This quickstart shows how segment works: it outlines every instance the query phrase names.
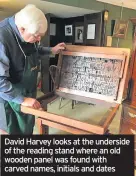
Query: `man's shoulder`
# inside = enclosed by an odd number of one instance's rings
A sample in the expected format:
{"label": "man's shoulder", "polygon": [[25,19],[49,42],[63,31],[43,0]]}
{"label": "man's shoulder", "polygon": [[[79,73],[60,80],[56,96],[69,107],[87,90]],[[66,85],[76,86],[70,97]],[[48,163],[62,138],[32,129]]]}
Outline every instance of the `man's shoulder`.
{"label": "man's shoulder", "polygon": [[6,27],[8,27],[9,24],[8,21],[9,18],[5,18],[4,20],[0,21],[0,29],[2,29]]}
{"label": "man's shoulder", "polygon": [[0,42],[2,40],[6,40],[9,35],[10,31],[10,26],[8,22],[8,18],[5,19],[0,22]]}

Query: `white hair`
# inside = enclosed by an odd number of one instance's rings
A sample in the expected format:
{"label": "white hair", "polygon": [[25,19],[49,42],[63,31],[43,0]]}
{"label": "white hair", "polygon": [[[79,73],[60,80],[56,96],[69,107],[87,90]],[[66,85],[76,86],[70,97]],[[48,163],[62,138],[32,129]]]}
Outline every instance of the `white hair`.
{"label": "white hair", "polygon": [[22,27],[26,29],[27,29],[28,32],[32,34],[41,33],[45,33],[47,30],[47,26],[48,26],[46,17],[45,16],[43,12],[34,5],[29,4],[29,5],[26,6],[15,15],[15,22],[18,27]]}

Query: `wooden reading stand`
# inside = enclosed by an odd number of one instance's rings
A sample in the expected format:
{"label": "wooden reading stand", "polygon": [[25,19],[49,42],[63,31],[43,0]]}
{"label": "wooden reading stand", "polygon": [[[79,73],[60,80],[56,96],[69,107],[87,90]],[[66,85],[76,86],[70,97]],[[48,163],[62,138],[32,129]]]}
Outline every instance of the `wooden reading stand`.
{"label": "wooden reading stand", "polygon": [[[39,101],[44,104],[44,110],[37,110],[32,108],[21,106],[21,111],[24,113],[30,114],[38,116],[37,121],[40,135],[45,133],[45,125],[65,131],[74,134],[105,134],[108,132],[108,128],[116,113],[121,103],[122,103],[125,84],[129,60],[130,51],[129,49],[121,48],[96,47],[86,46],[68,45],[65,52],[64,50],[59,56],[58,64],[55,79],[56,85],[55,83],[55,88],[54,92],[49,93],[40,98],[39,97]],[[69,67],[72,61],[71,59],[77,56],[77,60],[80,59],[86,63],[90,61],[89,68],[92,61],[94,59],[97,63],[99,59],[100,65],[103,60],[104,67],[105,73],[105,77],[107,77],[108,72],[108,61],[111,66],[113,62],[117,64],[116,69],[114,73],[115,81],[116,79],[116,87],[114,81],[111,82],[114,86],[114,90],[117,92],[112,95],[104,95],[103,93],[99,93],[95,90],[81,90],[80,88],[74,89],[71,83],[71,78],[66,75],[67,73],[63,73],[65,70],[64,64],[68,61]],[[77,120],[62,116],[50,113],[46,111],[47,104],[54,100],[57,96],[88,103],[93,103],[97,104],[98,103],[102,105],[106,104],[110,105],[111,109],[107,110],[108,116],[106,112],[106,118],[104,123],[102,126],[91,124],[86,123],[82,121]],[[105,80],[103,84],[100,84],[100,88],[103,88],[103,85],[107,84]],[[88,71],[84,72],[81,63],[81,68],[85,75]],[[90,73],[93,75],[89,77],[95,77],[95,72],[94,74]],[[103,76],[104,71],[100,71],[101,73]],[[70,87],[66,84],[70,83]],[[95,68],[96,71],[99,68]],[[111,69],[112,75],[113,73]],[[110,85],[109,88],[110,90]]]}

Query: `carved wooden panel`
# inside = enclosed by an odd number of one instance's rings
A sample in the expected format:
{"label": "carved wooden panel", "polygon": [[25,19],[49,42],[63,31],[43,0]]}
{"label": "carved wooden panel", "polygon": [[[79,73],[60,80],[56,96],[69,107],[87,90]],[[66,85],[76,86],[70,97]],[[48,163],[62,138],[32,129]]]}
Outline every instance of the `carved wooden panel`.
{"label": "carved wooden panel", "polygon": [[[96,47],[94,52],[91,48],[93,47],[90,47],[90,51],[86,52],[80,52],[80,49],[82,49],[82,46],[78,46],[79,52],[65,51],[62,53],[62,57],[60,57],[61,62],[59,62],[59,67],[61,68],[59,84],[59,91],[60,91],[77,95],[81,95],[87,97],[104,100],[107,101],[112,102],[116,102],[121,103],[121,101],[123,93],[124,86],[121,84],[124,84],[126,76],[127,68],[128,66],[129,52],[127,53],[117,54],[112,51],[112,47],[111,49],[107,48],[108,53],[107,55],[106,51],[106,49],[104,54],[99,52],[100,47]],[[101,47],[101,49],[105,49],[105,48]],[[110,54],[108,50],[111,50]]]}
{"label": "carved wooden panel", "polygon": [[66,55],[63,57],[63,61],[61,73],[60,87],[66,88],[74,90],[83,91],[90,93],[95,93],[108,96],[112,96],[116,99],[118,88],[119,81],[121,73],[122,65],[123,60],[110,59],[102,58],[98,58],[82,56],[70,56]]}

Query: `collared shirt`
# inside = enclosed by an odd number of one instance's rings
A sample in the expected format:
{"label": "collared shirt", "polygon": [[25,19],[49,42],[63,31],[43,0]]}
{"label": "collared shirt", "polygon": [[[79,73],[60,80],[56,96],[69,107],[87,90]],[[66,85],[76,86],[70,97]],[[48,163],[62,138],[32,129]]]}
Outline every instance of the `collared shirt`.
{"label": "collared shirt", "polygon": [[[12,83],[9,78],[10,78],[12,74],[12,78],[15,78],[15,82],[19,82],[21,75],[23,71],[23,63],[21,59],[17,59],[22,57],[20,56],[24,57],[23,56],[19,49],[18,51],[18,47],[17,44],[13,41],[15,41],[13,37],[13,32],[12,30],[15,30],[14,31],[18,37],[21,43],[24,47],[26,53],[31,53],[32,47],[31,49],[32,44],[28,43],[25,42],[22,38],[15,24],[14,15],[13,17],[7,18],[1,22],[0,23],[0,102],[2,102],[2,100],[11,101],[20,104],[23,102],[24,98],[19,89],[15,89],[12,84]],[[38,46],[37,45],[39,54],[50,54],[50,48],[42,47],[43,46]],[[10,20],[10,25],[9,23]],[[22,63],[19,62],[21,61]]]}

